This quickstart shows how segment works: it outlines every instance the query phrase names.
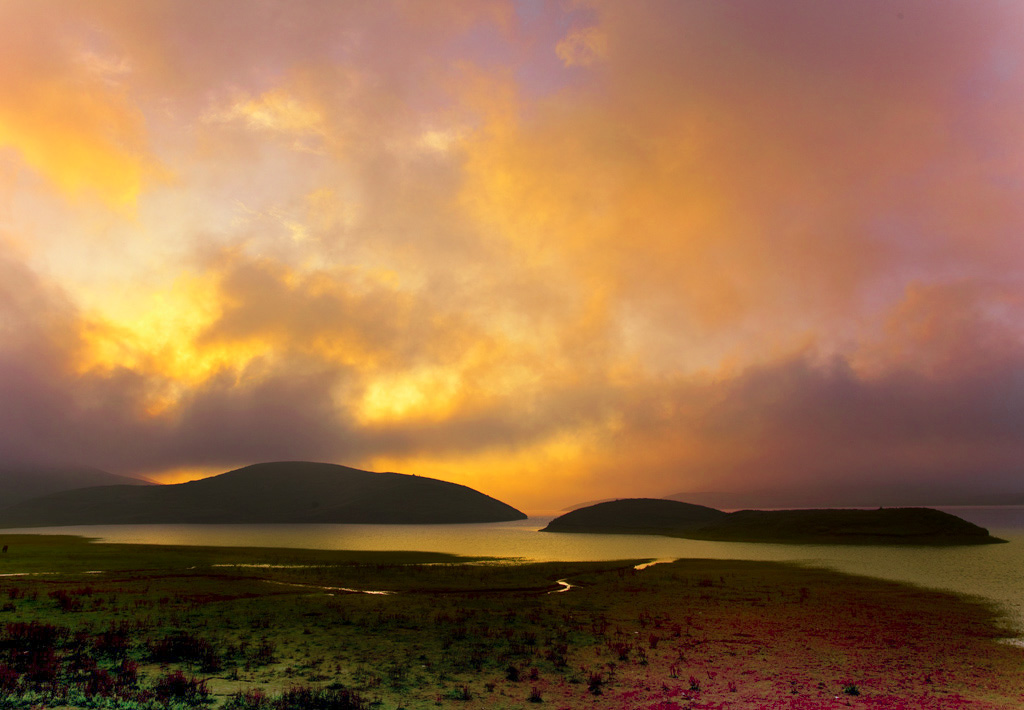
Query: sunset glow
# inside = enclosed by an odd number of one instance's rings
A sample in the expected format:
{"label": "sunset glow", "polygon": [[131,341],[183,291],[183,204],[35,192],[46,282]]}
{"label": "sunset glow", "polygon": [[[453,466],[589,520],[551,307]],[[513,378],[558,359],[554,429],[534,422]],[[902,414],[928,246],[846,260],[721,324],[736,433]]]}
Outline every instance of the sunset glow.
{"label": "sunset glow", "polygon": [[609,1],[557,2],[164,2],[14,0],[0,4],[0,382],[0,456],[12,461],[75,463],[174,483],[261,461],[313,460],[438,477],[472,486],[527,511],[610,497],[788,487],[895,485],[1020,492],[1024,437],[1024,5],[1018,3]]}

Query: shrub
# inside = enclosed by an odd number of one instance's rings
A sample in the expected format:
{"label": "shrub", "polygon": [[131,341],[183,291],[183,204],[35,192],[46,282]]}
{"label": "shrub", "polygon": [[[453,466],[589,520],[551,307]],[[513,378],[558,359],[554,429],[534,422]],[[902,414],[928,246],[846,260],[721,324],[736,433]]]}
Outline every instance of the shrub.
{"label": "shrub", "polygon": [[262,691],[258,689],[253,689],[243,693],[240,691],[234,694],[223,706],[223,710],[269,710],[273,707],[270,698]]}
{"label": "shrub", "polygon": [[72,596],[67,590],[59,589],[49,593],[48,596],[52,599],[56,600],[58,606],[62,611],[69,612],[82,611],[83,605],[81,600]]}
{"label": "shrub", "polygon": [[606,644],[609,649],[613,651],[613,653],[617,655],[619,661],[627,661],[628,659],[631,648],[631,644],[624,642],[610,642]]}
{"label": "shrub", "polygon": [[18,684],[19,674],[15,669],[4,664],[0,664],[0,690],[7,692],[14,691]]}
{"label": "shrub", "polygon": [[112,695],[115,687],[115,679],[104,669],[98,668],[90,672],[84,687],[84,692],[87,697],[97,696],[106,697]]}
{"label": "shrub", "polygon": [[137,682],[137,674],[138,664],[126,658],[124,658],[117,670],[116,684],[121,688],[130,688],[135,686]]}
{"label": "shrub", "polygon": [[41,650],[54,647],[68,637],[69,631],[68,627],[57,626],[34,621],[30,622],[18,622],[8,623],[5,628],[6,633],[4,638],[0,641],[0,648],[11,648],[20,652]]}
{"label": "shrub", "polygon": [[206,686],[206,681],[187,677],[179,670],[167,674],[158,678],[153,687],[154,692],[157,699],[164,702],[175,700],[183,701],[189,704],[203,704],[209,701],[209,692]]}
{"label": "shrub", "polygon": [[62,661],[56,654],[53,647],[29,652],[26,674],[33,683],[40,684],[52,683],[56,681],[61,671]]}
{"label": "shrub", "polygon": [[276,647],[274,643],[267,639],[262,639],[256,649],[247,649],[245,653],[247,661],[256,665],[266,665],[276,662]]}
{"label": "shrub", "polygon": [[162,663],[189,662],[195,662],[199,663],[203,672],[214,672],[222,669],[222,663],[218,653],[212,643],[205,639],[185,632],[180,632],[166,637],[149,645],[149,652],[152,660]]}
{"label": "shrub", "polygon": [[126,655],[129,645],[129,633],[127,624],[118,624],[116,625],[112,623],[107,630],[102,632],[96,636],[93,643],[95,650],[98,655],[116,658],[122,658]]}
{"label": "shrub", "polygon": [[369,706],[361,697],[354,692],[337,685],[333,685],[326,688],[317,689],[305,687],[296,687],[287,691],[278,699],[273,702],[273,710],[367,710]]}

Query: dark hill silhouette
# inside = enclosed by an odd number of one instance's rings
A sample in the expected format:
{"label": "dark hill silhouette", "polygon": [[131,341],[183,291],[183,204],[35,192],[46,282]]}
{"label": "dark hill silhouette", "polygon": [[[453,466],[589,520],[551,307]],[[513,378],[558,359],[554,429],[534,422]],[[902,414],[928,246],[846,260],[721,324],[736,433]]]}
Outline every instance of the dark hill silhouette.
{"label": "dark hill silhouette", "polygon": [[0,527],[24,527],[107,524],[176,523],[364,523],[393,524],[494,522],[523,519],[528,516],[506,504],[467,487],[430,478],[394,473],[373,473],[334,464],[302,462],[259,463],[206,479],[180,484],[149,487],[113,486],[67,491],[27,501],[0,511]]}
{"label": "dark hill silhouette", "polygon": [[0,508],[5,508],[30,499],[62,491],[95,486],[119,485],[148,486],[154,485],[151,481],[116,475],[99,469],[87,467],[7,465],[0,467]]}
{"label": "dark hill silhouette", "polygon": [[844,509],[824,509],[761,511],[750,510],[733,512],[713,525],[691,531],[688,537],[715,541],[754,541],[782,543],[960,545],[1006,542],[989,535],[988,530],[946,512],[920,507],[914,508],[883,508],[868,510]]}
{"label": "dark hill silhouette", "polygon": [[571,512],[552,520],[543,532],[644,533],[714,541],[792,543],[845,544],[960,545],[1005,542],[989,535],[987,530],[948,513],[928,508],[889,508],[869,510],[834,509],[759,511],[750,510],[727,513],[706,507],[659,499],[627,499],[597,504]]}
{"label": "dark hill silhouette", "polygon": [[638,499],[624,499],[602,502],[572,511],[552,520],[543,531],[548,532],[584,532],[595,533],[674,534],[705,525],[726,516],[724,512],[712,508],[676,501],[642,498]]}
{"label": "dark hill silhouette", "polygon": [[856,507],[873,508],[971,506],[1006,505],[1024,505],[1024,493],[1019,488],[1007,487],[1002,490],[980,490],[967,484],[936,483],[916,484],[897,483],[865,485],[861,484],[834,484],[807,485],[766,489],[750,489],[728,492],[681,492],[663,496],[667,499],[683,501],[725,509],[768,509],[845,508]]}

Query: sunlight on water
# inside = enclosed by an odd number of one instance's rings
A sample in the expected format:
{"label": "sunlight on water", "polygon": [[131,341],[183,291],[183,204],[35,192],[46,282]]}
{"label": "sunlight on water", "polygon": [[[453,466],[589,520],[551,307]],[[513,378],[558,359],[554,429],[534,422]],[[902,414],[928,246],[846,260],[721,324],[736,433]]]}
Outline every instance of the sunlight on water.
{"label": "sunlight on water", "polygon": [[548,594],[565,593],[572,589],[576,585],[573,585],[565,579],[560,579],[556,581],[556,584],[560,585],[559,589],[553,590],[546,593]]}
{"label": "sunlight on water", "polygon": [[653,536],[537,533],[550,519],[550,516],[505,523],[454,525],[192,525],[86,526],[13,530],[8,532],[75,534],[120,543],[318,548],[322,549],[430,551],[477,557],[498,557],[534,561],[572,561],[630,559],[659,561],[679,558],[734,559],[795,562],[982,597],[1000,604],[1016,628],[1024,635],[1024,505],[987,508],[945,508],[949,512],[989,528],[994,535],[1009,540],[1007,544],[942,548],[862,546],[792,545],[708,542]]}

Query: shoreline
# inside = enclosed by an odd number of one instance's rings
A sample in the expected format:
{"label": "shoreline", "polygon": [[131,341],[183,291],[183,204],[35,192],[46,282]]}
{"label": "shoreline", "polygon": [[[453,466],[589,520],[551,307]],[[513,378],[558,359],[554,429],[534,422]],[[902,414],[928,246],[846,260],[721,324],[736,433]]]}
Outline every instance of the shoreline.
{"label": "shoreline", "polygon": [[[536,525],[546,521],[532,521],[526,526],[470,526],[456,530],[447,527],[410,530],[388,526],[334,526],[328,529],[285,526],[268,531],[268,527],[232,526],[211,531],[208,526],[188,527],[88,527],[52,531],[118,544],[168,545],[191,548],[202,542],[205,547],[259,547],[275,549],[306,549],[328,554],[342,547],[359,560],[378,554],[394,562],[396,555],[417,562],[450,560],[453,553],[471,559],[509,559],[517,563],[645,558],[671,559],[688,558],[787,561],[987,599],[1004,609],[1020,636],[1024,638],[1024,571],[1018,566],[1024,544],[1024,528],[997,528],[993,531],[1009,540],[1009,544],[961,548],[786,545],[708,542],[658,536],[592,535],[536,535]],[[33,530],[27,535],[40,536],[50,533]],[[403,552],[414,549],[438,551],[419,553]]]}
{"label": "shoreline", "polygon": [[[215,707],[255,689],[273,696],[297,685],[321,690],[336,682],[381,708],[526,708],[539,697],[543,707],[567,708],[822,707],[1016,708],[1024,705],[1024,648],[1003,641],[1010,629],[994,604],[945,592],[792,563],[686,559],[634,569],[647,561],[466,564],[459,558],[409,553],[362,553],[276,548],[211,548],[94,543],[78,539],[26,535],[7,539],[11,552],[1,560],[3,573],[62,570],[47,576],[0,577],[0,600],[8,600],[0,624],[35,621],[102,637],[103,628],[126,628],[125,655],[137,664],[140,693],[176,669],[204,685]],[[193,646],[164,653],[184,638],[192,639]],[[386,595],[344,593],[365,589],[396,592]],[[114,673],[114,659],[97,656]],[[569,584],[566,593],[544,593]],[[333,593],[308,586],[337,587]]]}

